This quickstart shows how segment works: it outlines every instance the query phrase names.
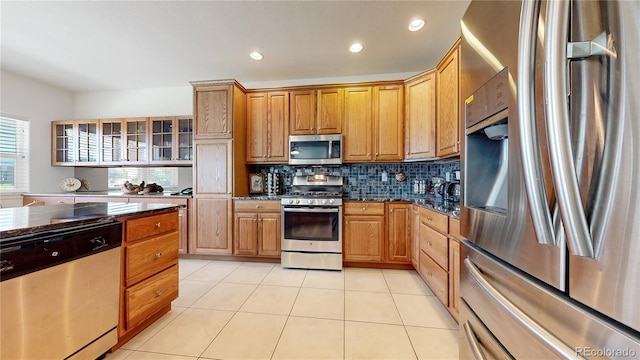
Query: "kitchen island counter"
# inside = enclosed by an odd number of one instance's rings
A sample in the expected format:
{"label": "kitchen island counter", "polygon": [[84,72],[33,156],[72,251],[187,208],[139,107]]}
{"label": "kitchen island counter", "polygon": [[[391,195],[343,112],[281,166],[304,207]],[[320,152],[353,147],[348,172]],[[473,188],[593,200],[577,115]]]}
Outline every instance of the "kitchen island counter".
{"label": "kitchen island counter", "polygon": [[7,208],[0,209],[0,241],[13,237],[26,235],[38,232],[55,230],[68,227],[112,221],[125,216],[150,214],[165,211],[169,209],[178,209],[180,205],[172,204],[168,198],[166,203],[84,203],[51,205],[27,207]]}

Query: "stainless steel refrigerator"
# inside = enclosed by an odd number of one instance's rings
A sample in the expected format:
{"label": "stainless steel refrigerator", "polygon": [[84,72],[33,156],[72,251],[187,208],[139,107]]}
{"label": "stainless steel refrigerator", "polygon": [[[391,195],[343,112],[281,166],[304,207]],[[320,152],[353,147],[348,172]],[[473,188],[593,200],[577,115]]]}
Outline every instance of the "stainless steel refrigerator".
{"label": "stainless steel refrigerator", "polygon": [[462,144],[463,196],[461,227],[463,236],[461,281],[460,352],[462,358],[506,358],[529,359],[574,358],[640,358],[640,20],[640,0],[585,1],[472,1],[462,20],[461,77],[466,126]]}

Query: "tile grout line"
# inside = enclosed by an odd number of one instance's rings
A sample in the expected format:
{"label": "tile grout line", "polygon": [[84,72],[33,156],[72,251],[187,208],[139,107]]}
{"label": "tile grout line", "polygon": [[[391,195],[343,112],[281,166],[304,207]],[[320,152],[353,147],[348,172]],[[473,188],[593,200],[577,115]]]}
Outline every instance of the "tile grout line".
{"label": "tile grout line", "polygon": [[302,285],[308,274],[308,270],[307,270],[303,279],[299,287],[298,286],[298,291],[295,298],[288,315],[287,316],[284,326],[283,326],[279,336],[271,353],[270,359],[273,359],[273,357],[280,341],[281,341],[284,330],[285,330],[291,316],[291,313],[294,307],[302,287]]}
{"label": "tile grout line", "polygon": [[408,331],[398,307],[396,300],[393,293],[392,293],[385,275],[383,271],[383,277],[388,288],[389,288],[389,292],[399,317],[400,317],[401,322],[406,335],[412,348],[415,358],[415,359],[419,359],[417,353],[417,352],[409,334]]}

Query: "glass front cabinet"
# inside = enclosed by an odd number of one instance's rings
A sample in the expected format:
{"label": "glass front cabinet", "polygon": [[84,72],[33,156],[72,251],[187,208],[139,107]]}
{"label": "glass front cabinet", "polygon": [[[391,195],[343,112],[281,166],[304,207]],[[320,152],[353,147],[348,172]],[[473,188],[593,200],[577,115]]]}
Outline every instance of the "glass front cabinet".
{"label": "glass front cabinet", "polygon": [[193,147],[192,143],[193,135],[193,120],[192,116],[171,116],[167,117],[154,117],[150,118],[149,122],[151,141],[150,164],[191,164],[193,159]]}
{"label": "glass front cabinet", "polygon": [[73,121],[58,121],[52,122],[52,165],[60,165],[79,166],[86,165],[90,166],[95,165],[99,165],[99,120],[75,120]]}
{"label": "glass front cabinet", "polygon": [[52,121],[52,147],[51,164],[55,166],[100,166],[123,165],[191,165],[193,158],[193,116],[186,116],[119,118],[112,119],[56,121]]}

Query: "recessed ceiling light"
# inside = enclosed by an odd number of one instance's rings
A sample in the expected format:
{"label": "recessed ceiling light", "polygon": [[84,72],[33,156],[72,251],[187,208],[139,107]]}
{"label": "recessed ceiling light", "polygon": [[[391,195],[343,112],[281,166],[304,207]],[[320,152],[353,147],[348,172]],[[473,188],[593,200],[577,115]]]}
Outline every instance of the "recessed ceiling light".
{"label": "recessed ceiling light", "polygon": [[251,58],[255,60],[261,60],[263,59],[263,55],[261,53],[257,52],[252,52],[250,55]]}
{"label": "recessed ceiling light", "polygon": [[415,19],[409,24],[408,29],[411,31],[417,31],[423,28],[425,24],[425,21],[422,19]]}
{"label": "recessed ceiling light", "polygon": [[360,43],[353,43],[349,48],[351,52],[355,53],[359,52],[363,49],[363,45]]}

